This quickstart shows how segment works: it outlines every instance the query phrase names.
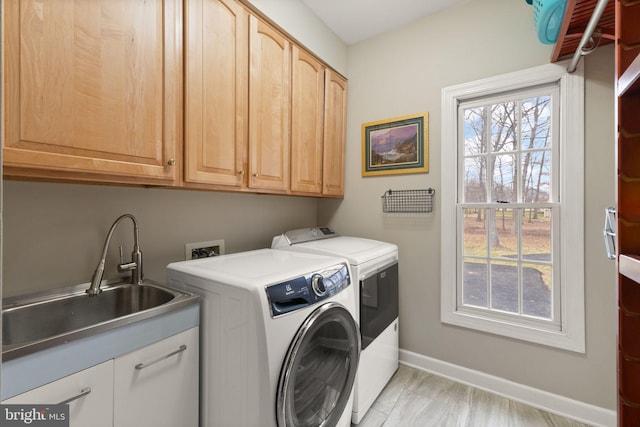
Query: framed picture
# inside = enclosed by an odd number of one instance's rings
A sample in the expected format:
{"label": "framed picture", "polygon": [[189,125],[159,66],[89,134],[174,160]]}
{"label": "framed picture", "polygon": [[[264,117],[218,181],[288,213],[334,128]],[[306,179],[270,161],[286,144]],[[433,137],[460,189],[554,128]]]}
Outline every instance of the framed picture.
{"label": "framed picture", "polygon": [[428,172],[428,112],[414,115],[406,116],[362,124],[362,137],[363,153],[362,176],[368,176],[394,174],[423,173]]}

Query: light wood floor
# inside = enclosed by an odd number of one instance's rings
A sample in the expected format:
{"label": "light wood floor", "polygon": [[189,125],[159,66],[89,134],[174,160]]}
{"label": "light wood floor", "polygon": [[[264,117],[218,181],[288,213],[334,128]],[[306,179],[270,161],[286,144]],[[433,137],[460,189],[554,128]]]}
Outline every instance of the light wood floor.
{"label": "light wood floor", "polygon": [[584,427],[585,425],[517,402],[416,369],[401,365],[398,370],[357,427],[407,427],[411,426],[422,427],[456,427],[460,426],[477,427],[481,426],[492,427]]}

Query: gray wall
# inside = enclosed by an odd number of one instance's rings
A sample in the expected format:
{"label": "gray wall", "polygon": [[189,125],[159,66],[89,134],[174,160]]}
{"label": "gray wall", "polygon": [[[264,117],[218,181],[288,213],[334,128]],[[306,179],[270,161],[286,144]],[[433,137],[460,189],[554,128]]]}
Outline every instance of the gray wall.
{"label": "gray wall", "polygon": [[[224,239],[227,253],[270,247],[272,237],[290,228],[309,226],[316,223],[317,199],[311,198],[125,187],[12,181],[4,180],[4,229],[3,233],[4,255],[4,297],[44,289],[89,282],[99,259],[106,234],[114,220],[123,213],[131,213],[137,218],[140,228],[140,244],[143,252],[145,277],[164,282],[166,264],[184,259],[184,243]],[[126,262],[130,259],[132,240],[132,224],[127,220],[120,223],[112,241],[104,278],[117,277],[118,245],[122,245]]]}
{"label": "gray wall", "polygon": [[[614,409],[616,400],[615,352],[616,348],[615,263],[605,258],[602,238],[603,208],[614,204],[614,137],[613,48],[602,48],[586,58],[586,246],[586,354],[577,354],[442,324],[440,320],[440,210],[438,206],[441,173],[440,156],[441,88],[448,86],[548,63],[552,47],[538,43],[533,26],[531,6],[522,1],[473,0],[391,33],[349,47],[349,69],[346,192],[344,201],[319,201],[319,223],[332,225],[338,232],[393,242],[400,247],[400,287],[401,349],[449,362],[605,408]],[[430,169],[428,174],[368,177],[361,177],[361,123],[416,113],[429,111]],[[429,188],[436,189],[435,212],[428,215],[382,215],[380,197],[387,189]]]}

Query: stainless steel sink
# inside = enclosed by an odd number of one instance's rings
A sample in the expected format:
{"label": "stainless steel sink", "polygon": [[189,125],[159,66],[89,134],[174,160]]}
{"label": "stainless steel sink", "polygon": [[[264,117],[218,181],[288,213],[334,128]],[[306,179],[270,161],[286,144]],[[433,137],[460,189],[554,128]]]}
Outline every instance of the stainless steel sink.
{"label": "stainless steel sink", "polygon": [[198,296],[176,290],[148,281],[140,285],[118,283],[101,286],[102,292],[94,296],[88,296],[85,291],[87,286],[81,285],[47,293],[34,294],[26,297],[16,297],[5,299],[2,314],[2,359],[6,361],[67,342],[172,311],[197,302]]}

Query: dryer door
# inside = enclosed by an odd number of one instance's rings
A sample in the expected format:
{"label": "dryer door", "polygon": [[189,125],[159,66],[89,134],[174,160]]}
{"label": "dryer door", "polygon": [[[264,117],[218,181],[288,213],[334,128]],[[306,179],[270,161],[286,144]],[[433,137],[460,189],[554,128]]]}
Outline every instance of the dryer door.
{"label": "dryer door", "polygon": [[329,302],[316,309],[306,320],[297,332],[285,358],[278,385],[277,402],[277,422],[279,427],[304,426],[335,426],[344,412],[352,391],[358,364],[360,349],[360,338],[358,329],[352,315],[341,304]]}

